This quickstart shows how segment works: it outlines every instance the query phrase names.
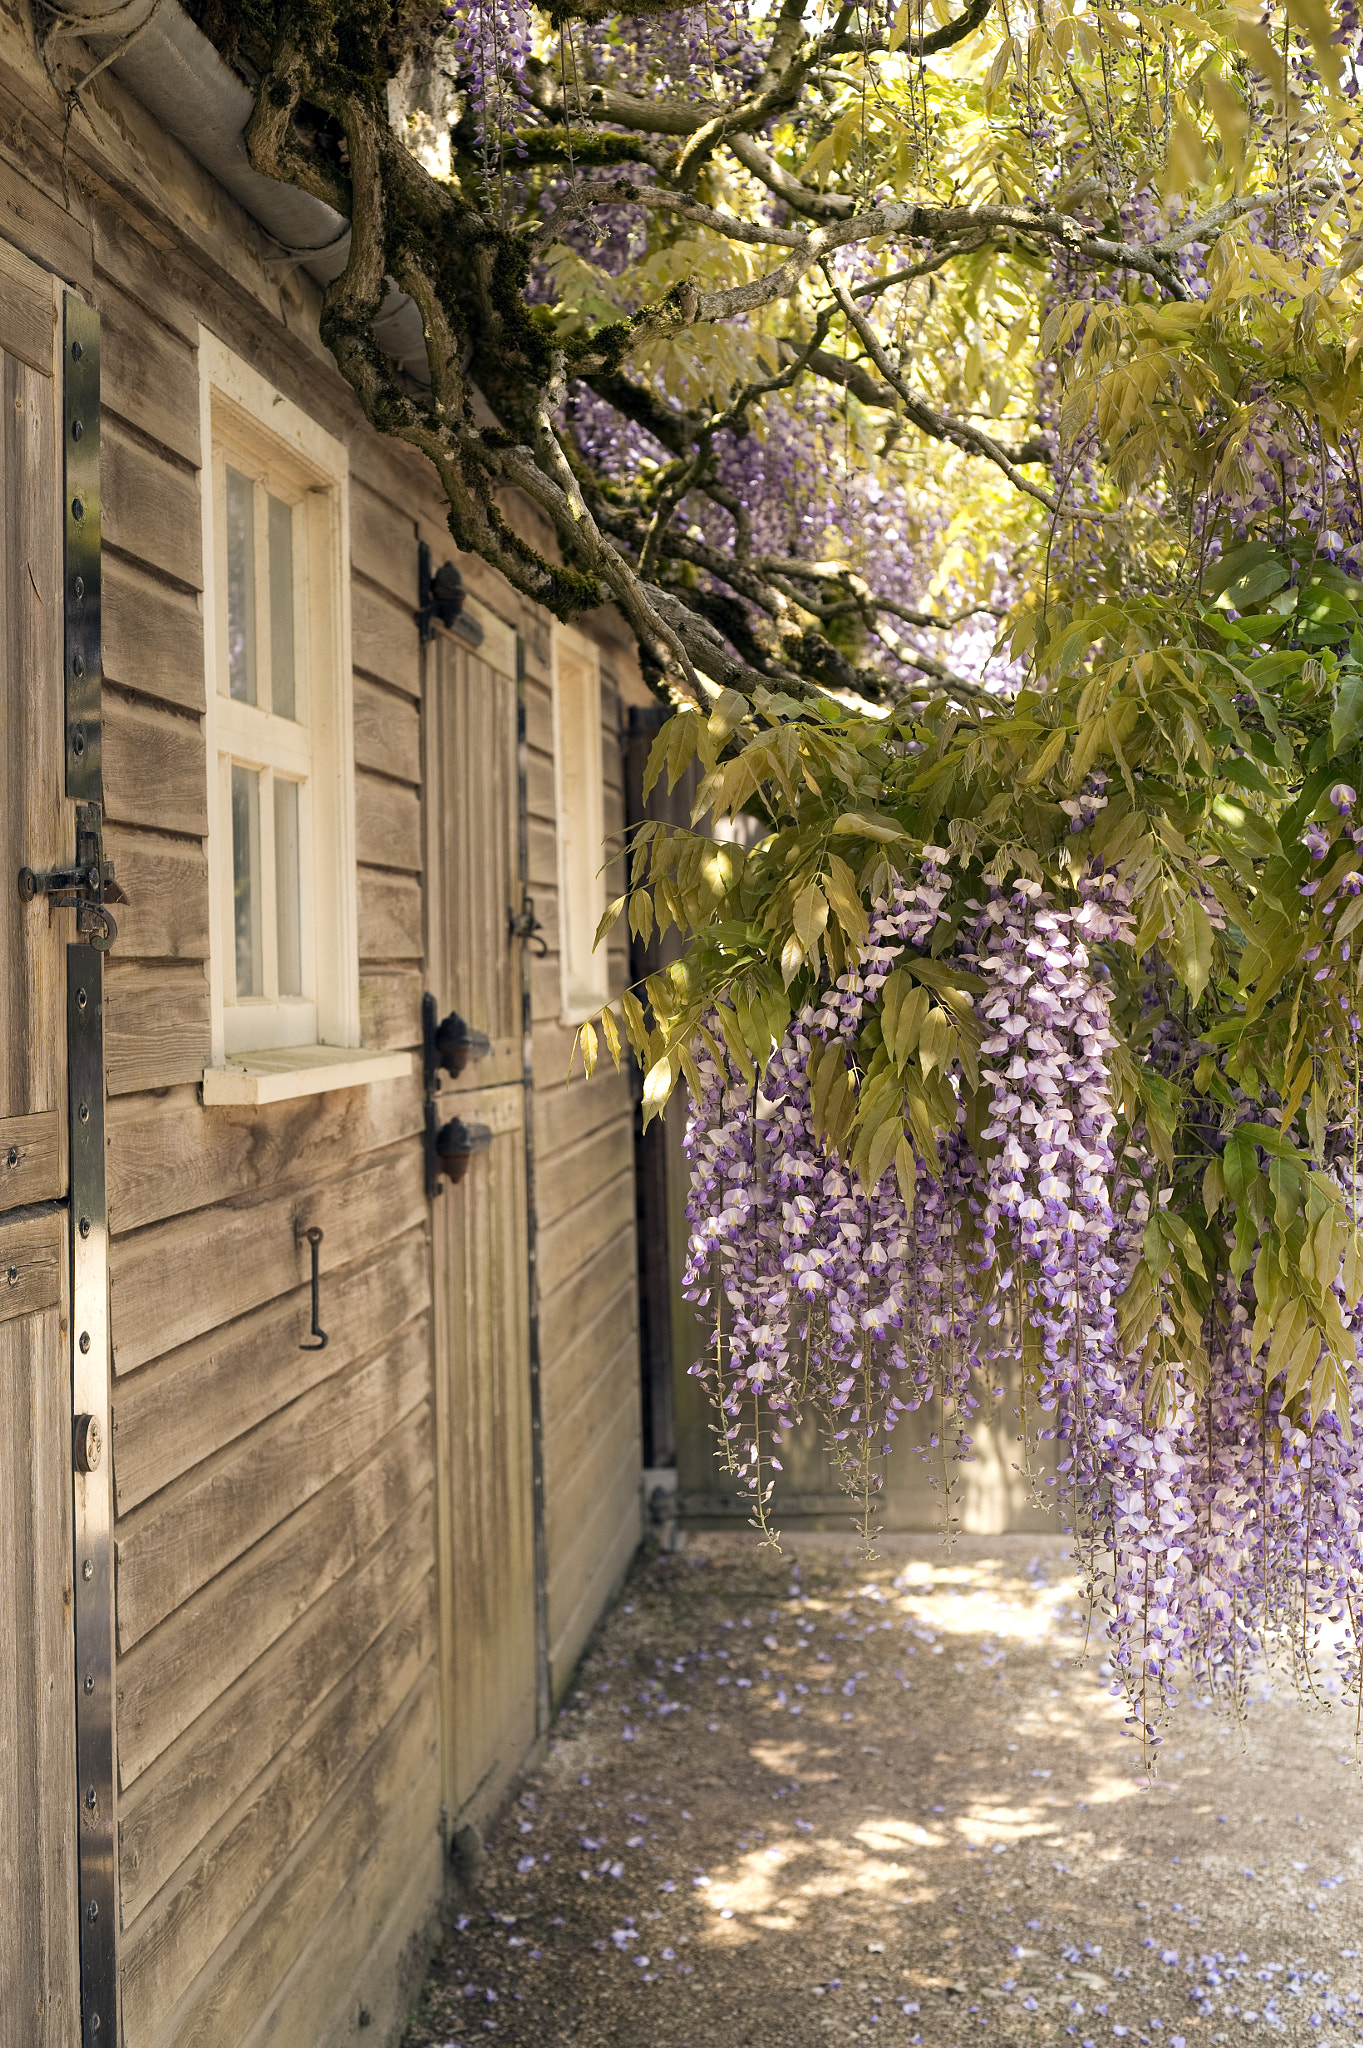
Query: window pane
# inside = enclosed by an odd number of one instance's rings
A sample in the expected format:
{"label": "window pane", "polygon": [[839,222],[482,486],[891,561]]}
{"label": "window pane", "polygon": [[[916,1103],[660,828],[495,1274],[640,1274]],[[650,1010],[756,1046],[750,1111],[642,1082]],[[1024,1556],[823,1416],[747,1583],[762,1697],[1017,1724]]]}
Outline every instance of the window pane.
{"label": "window pane", "polygon": [[268,538],[270,593],[270,645],[272,710],[278,715],[294,720],[297,716],[294,664],[294,603],[293,520],[291,507],[271,495],[268,500]]}
{"label": "window pane", "polygon": [[278,962],[278,991],[281,998],[302,996],[299,824],[299,784],[276,777],[274,781],[274,802]]}
{"label": "window pane", "polygon": [[233,763],[231,777],[236,991],[238,998],[260,997],[263,991],[261,919],[260,774]]}
{"label": "window pane", "polygon": [[254,487],[252,481],[228,465],[226,469],[227,622],[229,693],[235,699],[252,704],[257,703]]}

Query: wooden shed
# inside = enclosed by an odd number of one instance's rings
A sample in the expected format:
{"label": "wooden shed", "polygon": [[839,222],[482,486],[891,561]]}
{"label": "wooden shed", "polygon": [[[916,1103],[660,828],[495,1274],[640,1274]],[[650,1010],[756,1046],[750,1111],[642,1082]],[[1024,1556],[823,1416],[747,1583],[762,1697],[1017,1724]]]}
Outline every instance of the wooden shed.
{"label": "wooden shed", "polygon": [[[251,173],[239,138],[249,95],[174,0],[85,8],[83,22],[11,0],[0,15],[0,824],[8,879],[0,890],[0,1892],[0,2043],[5,2048],[339,2048],[397,2038],[456,1844],[484,1825],[537,1740],[642,1531],[633,1102],[627,1077],[564,1086],[574,1020],[624,982],[625,951],[592,954],[605,842],[623,828],[622,732],[643,691],[629,638],[611,613],[565,631],[468,560],[454,564],[434,474],[367,426],[318,338],[319,281],[343,259],[343,227]],[[393,303],[383,343],[413,354],[410,306]]]}

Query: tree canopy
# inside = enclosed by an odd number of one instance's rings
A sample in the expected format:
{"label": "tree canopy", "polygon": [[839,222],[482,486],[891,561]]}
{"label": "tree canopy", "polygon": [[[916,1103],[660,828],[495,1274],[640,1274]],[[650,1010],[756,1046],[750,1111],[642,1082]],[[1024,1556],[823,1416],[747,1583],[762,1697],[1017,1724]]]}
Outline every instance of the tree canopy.
{"label": "tree canopy", "polygon": [[[812,1404],[871,1523],[878,1457],[899,1414],[932,1403],[957,1449],[1005,1360],[1021,1370],[1023,1438],[1055,1437],[1065,1509],[1113,1626],[1118,1676],[1147,1735],[1186,1681],[1238,1698],[1256,1659],[1283,1655],[1309,1678],[1327,1641],[1358,1686],[1363,1464],[1354,1427],[1363,1246],[1357,1233],[1363,713],[1359,28],[1353,0],[1109,7],[1090,0],[638,5],[249,0],[233,50],[258,85],[248,144],[257,168],[326,197],[354,223],[349,265],[324,298],[323,333],[371,420],[436,463],[455,538],[564,620],[611,597],[634,626],[646,674],[670,705],[650,774],[700,772],[694,829],[643,827],[619,915],[643,938],[676,925],[684,954],[582,1030],[585,1062],[630,1043],[653,1114],[684,1075],[691,1100],[691,1287],[716,1322],[707,1371],[760,1521],[790,1421]],[[389,277],[422,309],[429,387],[384,360],[370,332]],[[506,514],[513,489],[541,508],[556,548],[537,552]]]}

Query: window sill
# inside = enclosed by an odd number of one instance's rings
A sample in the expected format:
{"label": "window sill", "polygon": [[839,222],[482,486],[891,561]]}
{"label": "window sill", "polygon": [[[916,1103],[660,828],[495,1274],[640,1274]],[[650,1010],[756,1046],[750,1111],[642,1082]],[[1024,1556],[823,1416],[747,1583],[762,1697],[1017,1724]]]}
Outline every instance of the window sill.
{"label": "window sill", "polygon": [[411,1052],[382,1052],[363,1048],[308,1045],[232,1055],[223,1066],[204,1070],[201,1096],[205,1106],[256,1106],[410,1076],[414,1064]]}

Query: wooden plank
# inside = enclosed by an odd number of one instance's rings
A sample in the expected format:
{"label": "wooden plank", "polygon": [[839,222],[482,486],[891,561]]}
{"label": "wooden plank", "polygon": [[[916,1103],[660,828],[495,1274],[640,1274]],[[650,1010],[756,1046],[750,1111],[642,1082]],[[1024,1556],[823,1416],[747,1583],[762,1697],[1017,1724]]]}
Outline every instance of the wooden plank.
{"label": "wooden plank", "polygon": [[427,1408],[414,1409],[385,1439],[378,1452],[322,1491],[118,1661],[118,1729],[120,1785],[125,1788],[337,1583],[353,1570],[431,1484],[431,1424]]}
{"label": "wooden plank", "polygon": [[[382,1636],[326,1700],[316,1720],[286,1746],[227,1828],[193,1853],[167,1896],[157,1900],[125,1941],[122,1972],[123,2023],[129,2040],[151,2040],[204,1966],[254,1906],[344,1781],[362,1765],[431,1665],[434,1644],[433,1581],[427,1580],[410,1596]],[[408,1788],[399,1777],[395,1788],[399,1798]]]}
{"label": "wooden plank", "polygon": [[[123,1374],[203,1334],[219,1333],[220,1342],[232,1340],[224,1325],[276,1298],[292,1295],[310,1276],[308,1248],[297,1243],[294,1219],[309,1221],[324,1230],[319,1250],[320,1273],[327,1278],[427,1221],[421,1146],[409,1144],[354,1163],[337,1178],[307,1187],[305,1197],[292,1190],[267,1197],[229,1199],[224,1206],[161,1223],[114,1243],[111,1255],[111,1313],[115,1372]],[[196,1256],[207,1241],[215,1248],[211,1262]],[[254,1112],[262,1121],[274,1111]]]}
{"label": "wooden plank", "polygon": [[541,895],[556,894],[559,880],[557,835],[553,826],[542,820],[530,819],[528,833],[528,880],[537,897],[537,908]]}
{"label": "wooden plank", "polygon": [[60,1197],[65,1185],[65,1163],[61,1146],[61,1119],[57,1109],[13,1117],[0,1117],[0,1211]]}
{"label": "wooden plank", "polygon": [[550,1592],[549,1652],[551,1700],[558,1707],[572,1680],[580,1658],[607,1604],[621,1586],[643,1534],[641,1502],[637,1490],[631,1499],[603,1500],[597,1514],[581,1533],[590,1553],[581,1571],[573,1571]]}
{"label": "wooden plank", "polygon": [[306,1187],[342,1164],[419,1133],[423,1123],[419,1077],[411,1076],[255,1108],[203,1110],[191,1090],[174,1090],[158,1100],[128,1097],[110,1104],[108,1119],[109,1155],[108,1179],[111,1228],[118,1232],[274,1187]]}
{"label": "wooden plank", "polygon": [[408,610],[410,616],[418,604],[418,539],[416,522],[409,512],[402,512],[358,478],[353,480],[350,498],[350,544],[352,567]]}
{"label": "wooden plank", "polygon": [[15,152],[24,124],[17,126],[0,111],[0,132],[9,146],[0,153],[0,241],[26,253],[39,266],[78,288],[88,291],[92,276],[91,236],[87,224],[77,216],[82,200],[73,194],[74,206],[62,204],[33,177],[28,174]]}
{"label": "wooden plank", "polygon": [[209,953],[209,882],[202,840],[180,840],[109,824],[105,840],[106,856],[114,861],[117,877],[129,900],[117,908],[118,936],[116,951],[118,959],[205,961]]}
{"label": "wooden plank", "polygon": [[[574,1387],[566,1387],[561,1375],[554,1399],[546,1402],[546,1510],[571,1529],[575,1518],[580,1520],[596,1491],[609,1488],[618,1458],[620,1431],[631,1446],[637,1446],[640,1430],[636,1332],[632,1314],[621,1330],[598,1330],[594,1343],[581,1361],[582,1369]],[[638,1455],[631,1455],[625,1481],[627,1488],[638,1487]]]}
{"label": "wooden plank", "polygon": [[[554,1076],[551,1064],[542,1076],[544,1083],[535,1093],[535,1139],[537,1152],[551,1154],[578,1144],[608,1127],[621,1126],[633,1132],[634,1116],[627,1065],[617,1075],[603,1049],[601,1064],[589,1082],[583,1075],[580,1060],[576,1061],[573,1077],[566,1086]],[[555,1045],[554,1054],[559,1057],[561,1046]]]}
{"label": "wooden plank", "polygon": [[598,1500],[610,1496],[638,1499],[641,1464],[639,1450],[641,1433],[637,1372],[637,1348],[632,1333],[602,1364],[593,1384],[586,1388],[571,1415],[559,1419],[552,1457],[546,1459],[546,1520],[552,1575],[573,1547],[581,1542]]}
{"label": "wooden plank", "polygon": [[[577,1340],[578,1333],[588,1331],[617,1298],[624,1283],[621,1262],[615,1242],[609,1241],[571,1268],[566,1278],[553,1290],[541,1292],[541,1335],[543,1370],[551,1375],[561,1357]],[[634,1285],[632,1266],[628,1284]]]}
{"label": "wooden plank", "polygon": [[50,381],[53,373],[57,314],[57,301],[52,278],[5,240],[0,240],[0,349]]}
{"label": "wooden plank", "polygon": [[528,675],[524,688],[525,719],[527,743],[533,749],[553,759],[555,749],[553,689],[546,670],[544,678],[537,680]]}
{"label": "wooden plank", "polygon": [[527,746],[526,774],[527,792],[527,813],[529,817],[552,828],[555,822],[557,803],[553,754]]}
{"label": "wooden plank", "polygon": [[103,563],[102,594],[103,653],[105,679],[191,712],[203,712],[205,671],[202,618],[196,600],[111,552]]}
{"label": "wooden plank", "polygon": [[207,832],[207,776],[202,725],[198,720],[179,717],[106,688],[103,701],[104,785],[110,819],[198,837]]}
{"label": "wooden plank", "polygon": [[111,961],[104,992],[106,1089],[110,1096],[200,1080],[211,1057],[211,1022],[208,984],[202,970],[127,966]]}
{"label": "wooden plank", "polygon": [[419,970],[368,968],[360,976],[360,1009],[362,1038],[365,1046],[384,1050],[419,1046],[421,1042],[421,1000],[425,979]]}
{"label": "wooden plank", "polygon": [[633,1123],[617,1117],[575,1144],[560,1147],[538,1160],[536,1182],[537,1208],[542,1230],[550,1228],[562,1216],[575,1213],[580,1216],[590,1207],[597,1195],[622,1175],[631,1175],[633,1163]]}
{"label": "wooden plank", "polygon": [[7,1903],[0,1935],[0,1981],[5,1986],[0,2035],[27,2048],[65,2048],[79,2033],[75,1827],[76,1814],[73,1647],[70,1618],[72,1556],[69,1369],[64,1360],[62,1309],[57,1306],[0,1324],[0,1632],[6,1673],[0,1688],[0,1880]]}
{"label": "wooden plank", "polygon": [[123,1924],[129,1926],[313,1714],[327,1696],[412,1597],[431,1599],[434,1585],[434,1501],[427,1488],[359,1565],[336,1583],[138,1778],[120,1803],[120,1899]]}
{"label": "wooden plank", "polygon": [[418,1228],[359,1265],[328,1276],[322,1298],[330,1342],[324,1351],[301,1346],[310,1328],[310,1287],[305,1285],[205,1337],[197,1338],[116,1385],[112,1424],[117,1511],[122,1516],[199,1463],[228,1446],[319,1383],[333,1379],[429,1305],[429,1258],[425,1232]]}
{"label": "wooden plank", "polygon": [[[169,2015],[151,1985],[134,1984],[124,2002],[124,2027],[129,2040],[151,2040],[151,2024],[163,2020],[176,2048],[238,2048],[250,2019],[260,2014],[345,1886],[346,1877],[384,1834],[387,1818],[407,1819],[407,1797],[420,1791],[422,1818],[433,1834],[436,1820],[431,1771],[436,1745],[436,1692],[433,1674],[425,1674],[360,1764],[343,1782],[296,1849],[215,1959]],[[410,1832],[405,1845],[411,1855]]]}
{"label": "wooden plank", "polygon": [[354,666],[375,680],[386,684],[415,700],[420,697],[420,647],[414,609],[396,603],[370,588],[367,584],[352,579],[352,657]]}
{"label": "wooden plank", "polygon": [[[0,737],[0,839],[4,878],[0,901],[0,1117],[19,1117],[65,1109],[65,948],[70,923],[41,897],[23,904],[13,881],[21,866],[43,869],[71,860],[69,813],[63,799],[62,615],[52,381],[8,356],[0,357]],[[57,1145],[65,1151],[64,1124]]]}
{"label": "wooden plank", "polygon": [[101,319],[101,399],[104,416],[116,415],[197,469],[200,463],[198,366],[194,349],[153,320],[106,278],[101,278],[96,301]]}
{"label": "wooden plank", "polygon": [[95,192],[90,199],[90,230],[94,270],[99,279],[115,279],[120,289],[190,346],[196,346],[200,315],[208,311],[203,279],[184,260],[184,253],[160,225],[143,216],[135,220],[106,193]]}
{"label": "wooden plank", "polygon": [[520,900],[517,824],[516,709],[515,686],[446,636],[439,636],[427,653],[431,683],[426,708],[427,810],[427,892],[432,984],[442,1011],[454,1007],[471,1025],[497,1039],[520,1035],[520,962],[509,936],[509,912]]}
{"label": "wooden plank", "polygon": [[369,1455],[391,1426],[427,1398],[430,1348],[429,1323],[423,1312],[389,1337],[377,1355],[326,1379],[140,1509],[120,1519],[116,1530],[118,1645],[120,1655],[339,1474]]}
{"label": "wooden plank", "polygon": [[604,1246],[612,1246],[617,1258],[634,1262],[634,1193],[632,1169],[627,1171],[578,1210],[572,1211],[540,1233],[539,1264],[543,1297],[546,1301],[571,1273]]}
{"label": "wooden plank", "polygon": [[532,1514],[523,1147],[514,1127],[472,1159],[467,1179],[433,1211],[437,1439],[440,1476],[442,1640],[444,1692],[444,1798],[450,1812],[457,1815],[484,1785],[504,1786],[535,1734],[534,1554]]}
{"label": "wooden plank", "polygon": [[440,1834],[431,1817],[439,1798],[438,1758],[434,1749],[402,1808],[386,1816],[383,1833],[348,1877],[343,1890],[241,2048],[257,2048],[315,2037],[334,2048],[364,2048],[363,2034],[373,2027],[372,2039],[398,2041],[421,1992],[428,1957],[437,1935],[444,1874]]}
{"label": "wooden plank", "polygon": [[546,1347],[542,1365],[542,1398],[545,1430],[555,1432],[568,1424],[585,1391],[598,1380],[602,1359],[612,1354],[623,1340],[637,1341],[638,1298],[636,1277],[632,1271],[622,1271],[617,1260],[610,1264],[618,1285],[594,1304],[594,1313],[584,1321],[567,1324],[556,1314],[553,1335],[556,1340]]}
{"label": "wooden plank", "polygon": [[53,1213],[7,1221],[0,1217],[0,1322],[7,1322],[56,1306],[61,1292],[61,1265],[65,1234],[62,1218]]}
{"label": "wooden plank", "polygon": [[104,422],[101,439],[102,533],[105,547],[114,547],[150,568],[157,569],[190,589],[202,588],[202,534],[199,492],[196,478],[167,457],[145,446],[114,420]]}
{"label": "wooden plank", "polygon": [[416,881],[363,866],[358,871],[358,913],[359,953],[362,960],[380,961],[422,958],[424,952],[421,886]]}
{"label": "wooden plank", "polygon": [[410,700],[359,675],[355,675],[353,689],[354,746],[356,766],[376,770],[418,786],[421,781],[420,721],[418,709]]}
{"label": "wooden plank", "polygon": [[355,776],[356,848],[358,860],[373,867],[419,873],[422,866],[421,802],[418,792],[410,786],[360,770]]}

